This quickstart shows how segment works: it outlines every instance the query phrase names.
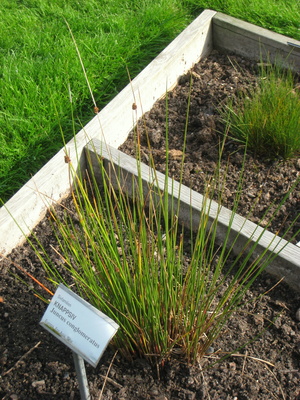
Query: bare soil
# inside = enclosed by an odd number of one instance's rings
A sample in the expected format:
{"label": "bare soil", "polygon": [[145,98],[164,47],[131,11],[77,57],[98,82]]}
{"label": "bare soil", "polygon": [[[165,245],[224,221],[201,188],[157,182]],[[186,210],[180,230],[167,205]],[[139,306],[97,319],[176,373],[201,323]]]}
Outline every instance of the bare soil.
{"label": "bare soil", "polygon": [[[142,162],[149,163],[150,151],[156,169],[164,173],[166,169],[166,125],[168,125],[169,175],[179,180],[182,169],[182,183],[203,194],[207,181],[212,178],[218,180],[221,189],[215,191],[214,198],[220,200],[225,207],[232,209],[238,191],[241,195],[237,212],[251,220],[265,227],[272,220],[267,229],[282,235],[300,213],[300,160],[299,156],[289,160],[276,159],[276,160],[256,156],[249,151],[244,161],[245,149],[229,138],[225,142],[221,160],[219,165],[220,146],[226,130],[219,111],[229,99],[234,99],[255,89],[258,82],[258,66],[255,62],[233,55],[220,54],[214,51],[209,57],[199,63],[187,74],[181,77],[175,89],[168,94],[167,98],[156,102],[152,109],[138,122],[136,130],[130,134],[128,139],[119,149],[126,153],[136,157],[137,132],[140,138]],[[298,177],[298,185],[274,217],[275,211],[285,195],[295,183]],[[300,219],[289,232],[288,239],[300,229]],[[183,169],[181,166],[186,124],[186,147]],[[244,162],[243,183],[240,189],[239,184]],[[188,113],[188,100],[190,104]]]}
{"label": "bare soil", "polygon": [[[270,291],[277,282],[275,278],[264,273],[247,294],[244,308],[230,320],[223,334],[214,345],[214,352],[194,365],[188,365],[179,357],[168,361],[158,375],[156,370],[149,365],[146,360],[138,359],[133,362],[125,361],[118,353],[111,364],[114,353],[108,348],[96,369],[86,366],[92,399],[164,400],[195,399],[266,400],[273,399],[300,400],[300,322],[296,313],[300,306],[300,294],[292,291],[283,281]],[[47,305],[33,295],[32,289],[37,287],[16,268],[17,264],[49,286],[40,262],[29,246],[26,244],[14,250],[8,258],[0,262],[0,399],[80,399],[71,351],[38,325]],[[185,183],[200,191],[203,187],[203,175],[214,172],[216,164],[217,138],[218,117],[214,118],[216,104],[241,90],[247,90],[246,83],[255,85],[255,65],[234,56],[228,57],[215,53],[194,68],[190,118],[187,147],[190,152],[186,157]],[[270,198],[280,199],[300,170],[299,159],[276,163],[267,159],[264,164],[249,155],[252,167],[245,170],[248,175],[242,209],[248,210],[254,199],[258,199],[262,213],[270,203]],[[174,114],[175,118],[170,124],[171,173],[175,176],[179,166],[175,151],[181,149],[183,126],[186,113],[186,94],[190,77],[180,78],[178,87],[169,97],[169,115]],[[158,143],[155,153],[157,167],[164,171],[164,129],[165,113],[156,105],[153,110],[155,118],[150,120],[146,115],[147,130],[152,144]],[[228,142],[224,161],[232,160],[227,168],[235,172],[227,185],[228,195],[224,200],[229,207],[240,167],[241,151]],[[35,230],[57,267],[62,263],[50,247],[56,245],[48,219],[44,219]],[[299,190],[280,216],[287,221],[291,220],[299,210]],[[219,86],[224,91],[216,98],[209,98],[208,93],[212,92]],[[127,142],[126,151],[134,155],[133,143]],[[199,79],[202,91],[196,95],[195,84]],[[182,100],[176,97],[181,90],[186,93]],[[172,103],[179,107],[177,112],[170,109]],[[279,220],[274,226],[275,231],[283,223]],[[237,84],[246,75],[246,79],[238,88]],[[147,162],[147,145],[143,155]],[[266,176],[271,177],[271,186],[266,180]],[[110,366],[109,379],[104,380]],[[223,360],[224,355],[235,352]],[[253,217],[260,220],[260,213]],[[202,98],[201,92],[206,93],[206,97]],[[196,104],[202,108],[196,111]],[[26,280],[28,287],[20,279]]]}

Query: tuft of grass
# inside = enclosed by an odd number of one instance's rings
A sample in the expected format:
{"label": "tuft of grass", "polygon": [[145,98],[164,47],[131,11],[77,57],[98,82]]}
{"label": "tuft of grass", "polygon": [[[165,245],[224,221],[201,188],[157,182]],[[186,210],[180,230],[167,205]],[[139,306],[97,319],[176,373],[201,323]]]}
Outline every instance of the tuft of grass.
{"label": "tuft of grass", "polygon": [[287,159],[298,155],[300,151],[300,96],[299,83],[296,87],[292,72],[280,69],[279,67],[270,65],[262,69],[258,86],[247,95],[244,95],[235,102],[231,101],[225,107],[222,111],[223,118],[226,122],[229,128],[231,136],[257,155],[270,159],[282,158]]}
{"label": "tuft of grass", "polygon": [[[276,255],[267,250],[260,255],[256,254],[258,242],[247,241],[237,256],[232,257],[232,248],[239,235],[232,239],[231,228],[234,216],[234,211],[220,246],[218,239],[218,221],[221,205],[217,209],[215,219],[211,220],[207,214],[214,203],[210,200],[214,184],[220,188],[218,179],[208,182],[196,230],[192,231],[192,226],[184,227],[180,221],[180,203],[174,194],[176,185],[166,172],[165,179],[162,185],[154,169],[149,169],[150,183],[144,183],[140,157],[137,158],[137,177],[130,177],[114,164],[99,157],[100,185],[92,169],[85,179],[77,176],[69,164],[76,183],[72,196],[75,212],[65,209],[64,218],[60,218],[52,210],[53,228],[58,244],[55,252],[61,257],[62,265],[58,268],[52,264],[50,256],[37,241],[36,253],[54,285],[61,283],[76,286],[76,291],[91,303],[118,323],[120,328],[112,343],[126,358],[146,357],[150,362],[159,366],[168,358],[179,355],[187,361],[192,362],[204,356],[223,330],[230,317],[242,306],[245,292]],[[239,197],[237,193],[235,210],[238,204]],[[137,149],[139,139],[137,134]]]}

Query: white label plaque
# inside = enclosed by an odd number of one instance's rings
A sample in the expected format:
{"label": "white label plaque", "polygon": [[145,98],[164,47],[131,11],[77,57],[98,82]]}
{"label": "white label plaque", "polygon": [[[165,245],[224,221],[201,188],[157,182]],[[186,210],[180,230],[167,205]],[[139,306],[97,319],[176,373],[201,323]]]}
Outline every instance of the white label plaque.
{"label": "white label plaque", "polygon": [[42,326],[94,367],[97,365],[103,353],[109,342],[115,334],[119,327],[114,321],[76,294],[62,284],[60,284],[50,302],[40,323]]}

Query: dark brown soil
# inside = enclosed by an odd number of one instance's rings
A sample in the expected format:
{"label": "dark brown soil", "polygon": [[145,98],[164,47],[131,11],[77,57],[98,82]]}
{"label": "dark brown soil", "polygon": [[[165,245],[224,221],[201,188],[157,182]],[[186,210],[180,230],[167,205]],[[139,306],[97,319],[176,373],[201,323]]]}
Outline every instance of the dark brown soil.
{"label": "dark brown soil", "polygon": [[[300,400],[300,323],[295,314],[300,306],[300,295],[294,292],[282,282],[271,291],[276,282],[274,278],[266,274],[257,280],[252,290],[247,293],[244,308],[230,320],[222,336],[214,345],[214,353],[192,366],[188,365],[179,358],[172,359],[160,370],[160,375],[144,360],[136,360],[132,363],[126,361],[117,353],[110,370],[109,377],[104,386],[104,379],[114,355],[110,348],[106,351],[97,368],[86,366],[92,399],[128,399],[179,400],[208,399],[220,400],[273,399]],[[20,265],[37,278],[51,287],[46,280],[40,262],[28,244],[14,250],[8,259],[0,260],[0,399],[80,399],[71,352],[38,325],[46,307],[20,279],[26,280],[33,287],[32,282],[22,275],[13,263]],[[188,148],[195,151],[186,157],[187,169],[184,175],[185,182],[200,191],[202,187],[201,171],[206,173],[213,169],[216,141],[208,138],[215,135],[210,127],[216,100],[201,100],[199,96],[192,101],[190,122],[195,121],[189,131]],[[261,172],[268,171],[273,183],[260,198],[263,199],[260,207],[265,208],[269,196],[279,198],[291,183],[291,175],[299,174],[299,161],[295,160],[283,164],[281,179],[274,179],[279,166],[267,160],[264,168],[255,158],[251,158],[253,165],[252,176],[245,187],[244,207],[248,207],[260,190],[265,190],[265,175],[260,176]],[[234,75],[237,71],[228,62],[228,58],[213,54],[201,68],[196,67],[195,73],[201,76],[202,84],[206,80],[206,90],[219,86],[224,87],[224,93],[217,99],[224,99],[228,94],[236,90]],[[152,125],[151,142],[158,142],[156,163],[163,169],[163,125],[165,117],[155,110],[160,129],[155,121],[146,123]],[[60,261],[55,253],[51,252],[50,246],[55,244],[51,228],[46,218],[36,229],[36,233],[51,255],[52,260],[59,266]],[[178,150],[180,138],[175,134],[177,124],[170,122],[171,142],[170,149]],[[294,203],[287,207],[283,214],[289,219],[299,205],[299,196],[291,199]],[[182,107],[177,119],[181,119],[180,113],[186,113],[186,99],[173,101]],[[226,148],[231,160],[238,154],[229,143]],[[208,154],[208,160],[197,169],[195,162]],[[170,168],[174,176],[179,162],[173,158]],[[203,107],[201,113],[193,111],[195,102]],[[186,87],[188,79],[182,78],[178,89]],[[239,165],[236,160],[231,167],[238,175]],[[228,186],[228,194],[226,202],[230,203],[232,186]],[[235,354],[222,361],[222,357],[233,350]],[[174,97],[170,94],[169,107]],[[228,80],[232,89],[227,87]],[[274,186],[280,181],[281,186]],[[239,66],[243,61],[237,60]],[[244,62],[245,69],[249,63]],[[193,169],[196,174],[191,176]],[[183,130],[179,128],[180,136]],[[257,297],[266,292],[263,297]]]}
{"label": "dark brown soil", "polygon": [[[214,198],[221,199],[224,206],[232,209],[238,190],[241,194],[237,212],[253,221],[265,227],[272,215],[272,221],[268,229],[275,233],[283,234],[300,212],[300,158],[296,157],[287,161],[262,158],[248,152],[245,162],[242,189],[238,188],[244,156],[244,148],[238,145],[231,139],[226,140],[221,162],[219,167],[219,145],[224,136],[225,128],[218,111],[228,100],[249,92],[249,89],[255,90],[258,80],[258,67],[256,63],[234,55],[225,55],[214,52],[205,60],[194,66],[190,73],[180,78],[177,87],[168,94],[168,102],[164,99],[157,102],[153,107],[139,122],[137,131],[140,136],[142,161],[149,163],[149,140],[155,168],[164,173],[166,169],[166,116],[167,114],[169,137],[169,174],[177,180],[180,178],[182,153],[184,142],[184,135],[187,118],[187,105],[190,98],[190,105],[186,138],[185,158],[182,182],[186,185],[203,194],[207,180],[213,177],[219,180],[221,190],[215,192]],[[135,156],[136,133],[132,132],[128,139],[120,148],[125,153]],[[274,212],[298,177],[298,185],[274,218]],[[287,239],[300,230],[300,219],[294,226]],[[217,169],[220,175],[218,179],[216,175]]]}

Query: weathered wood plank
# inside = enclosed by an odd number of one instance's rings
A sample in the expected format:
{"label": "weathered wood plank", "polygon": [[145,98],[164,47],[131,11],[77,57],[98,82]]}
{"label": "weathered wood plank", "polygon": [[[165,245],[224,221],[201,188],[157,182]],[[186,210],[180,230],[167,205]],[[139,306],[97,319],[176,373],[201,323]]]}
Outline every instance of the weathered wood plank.
{"label": "weathered wood plank", "polygon": [[222,50],[231,51],[235,52],[248,58],[273,62],[279,60],[284,66],[299,72],[300,70],[300,42],[290,38],[229,16],[222,13],[217,13],[213,18],[213,40],[214,48]]}
{"label": "weathered wood plank", "polygon": [[[168,179],[168,191],[169,197],[174,203],[175,208],[177,208],[177,200],[180,196],[180,209],[179,220],[189,228],[197,229],[199,225],[199,216],[204,204],[205,205],[211,222],[217,218],[218,224],[217,241],[222,244],[230,226],[230,237],[229,244],[235,243],[233,247],[235,252],[240,253],[251,238],[252,243],[258,241],[254,256],[257,256],[271,251],[278,255],[272,262],[267,269],[269,273],[281,277],[285,277],[286,282],[298,290],[300,289],[300,248],[295,245],[289,243],[285,240],[237,214],[233,214],[230,210],[224,207],[220,208],[219,204],[214,201],[209,202],[209,209],[207,202],[202,195],[175,181]],[[85,149],[89,163],[100,183],[102,175],[100,171],[99,162],[100,157],[103,161],[106,169],[110,176],[112,183],[116,182],[115,175],[117,174],[118,180],[122,180],[121,185],[122,189],[127,191],[129,195],[133,193],[134,183],[137,180],[139,172],[143,182],[143,187],[146,195],[150,187],[156,186],[163,191],[165,183],[165,176],[142,163],[138,166],[135,159],[121,152],[98,140],[94,140],[87,145]]]}

